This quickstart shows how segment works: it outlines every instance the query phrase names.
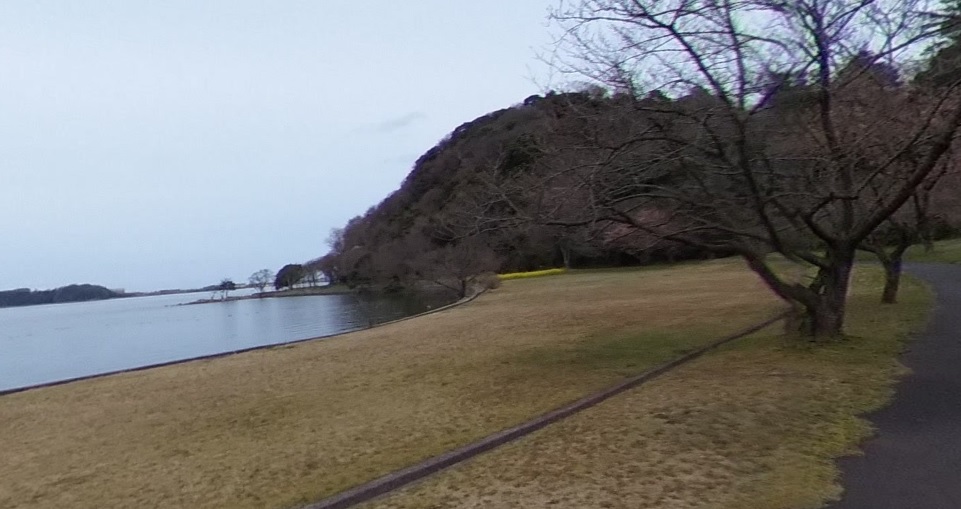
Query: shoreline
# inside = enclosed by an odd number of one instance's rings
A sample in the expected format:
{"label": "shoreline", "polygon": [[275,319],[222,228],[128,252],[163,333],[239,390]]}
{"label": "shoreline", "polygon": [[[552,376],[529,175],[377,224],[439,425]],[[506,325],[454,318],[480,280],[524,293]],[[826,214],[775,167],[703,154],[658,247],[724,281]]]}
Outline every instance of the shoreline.
{"label": "shoreline", "polygon": [[337,285],[333,287],[323,286],[325,287],[302,288],[287,290],[257,293],[249,295],[229,297],[222,299],[215,298],[203,299],[175,305],[180,306],[219,303],[245,300],[249,300],[271,298],[296,297],[326,295],[348,295],[354,293],[354,290],[341,285]]}
{"label": "shoreline", "polygon": [[[471,302],[487,291],[481,291],[445,305],[416,314],[368,326],[325,335],[269,344],[181,359],[95,374],[6,389],[0,389],[0,397],[40,389],[112,376],[160,368],[193,362],[211,360],[251,352],[276,348],[282,348],[313,341],[325,340],[361,331],[382,327],[444,311]],[[189,305],[194,303],[178,304],[181,305]],[[218,300],[213,302],[224,302]]]}

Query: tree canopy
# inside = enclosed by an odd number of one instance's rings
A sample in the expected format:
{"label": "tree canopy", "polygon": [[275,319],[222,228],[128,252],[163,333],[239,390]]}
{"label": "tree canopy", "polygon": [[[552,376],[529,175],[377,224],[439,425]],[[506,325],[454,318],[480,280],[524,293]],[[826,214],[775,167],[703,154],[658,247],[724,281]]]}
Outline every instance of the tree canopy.
{"label": "tree canopy", "polygon": [[285,288],[290,288],[297,284],[303,279],[305,272],[303,265],[299,264],[287,264],[278,271],[274,279],[274,287],[279,290]]}

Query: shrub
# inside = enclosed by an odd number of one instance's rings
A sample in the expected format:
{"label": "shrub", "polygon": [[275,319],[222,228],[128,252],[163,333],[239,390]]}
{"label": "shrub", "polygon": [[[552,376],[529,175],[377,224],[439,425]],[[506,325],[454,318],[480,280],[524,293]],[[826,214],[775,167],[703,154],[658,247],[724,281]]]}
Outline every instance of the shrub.
{"label": "shrub", "polygon": [[480,275],[477,279],[477,284],[481,289],[490,290],[498,288],[501,286],[501,281],[497,275],[492,273],[487,273]]}

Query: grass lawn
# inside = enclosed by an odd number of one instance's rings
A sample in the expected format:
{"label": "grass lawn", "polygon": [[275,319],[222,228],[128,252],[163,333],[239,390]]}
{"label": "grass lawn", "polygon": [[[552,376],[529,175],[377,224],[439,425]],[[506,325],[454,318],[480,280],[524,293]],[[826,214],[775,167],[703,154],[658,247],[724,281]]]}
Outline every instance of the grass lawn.
{"label": "grass lawn", "polygon": [[[906,252],[904,256],[904,261],[917,262],[931,262],[940,263],[961,264],[961,238],[941,240],[934,243],[933,249],[929,251],[922,245],[918,244],[911,246]],[[858,251],[856,257],[858,261],[877,263],[877,257],[872,253],[864,251]]]}
{"label": "grass lawn", "polygon": [[851,299],[847,341],[827,346],[805,347],[787,341],[778,330],[763,331],[684,366],[660,378],[520,440],[365,506],[369,508],[549,507],[767,509],[817,508],[840,493],[834,457],[856,452],[856,444],[870,433],[870,426],[856,415],[878,408],[891,397],[891,383],[903,369],[894,361],[907,334],[922,323],[931,304],[930,291],[912,279],[903,284],[900,304],[885,307],[877,303],[883,279],[877,266],[857,269]]}
{"label": "grass lawn", "polygon": [[[468,442],[564,404],[696,346],[771,316],[782,306],[736,259],[653,270],[573,272],[559,276],[511,281],[467,305],[417,319],[331,339],[75,383],[0,397],[0,507],[59,508],[187,507],[192,508],[285,508],[312,501]],[[711,406],[695,406],[697,396],[711,401],[726,393],[741,393],[737,363],[745,364],[767,380],[807,380],[814,376],[801,364],[773,373],[751,364],[763,351],[773,360],[796,355],[819,367],[818,355],[767,347],[733,354],[727,365],[700,364],[701,369],[685,370],[692,378],[673,388],[665,378],[652,401],[629,402],[628,407],[660,406],[666,420],[688,406],[704,419],[714,419]],[[536,440],[560,436],[558,430],[575,430],[570,445],[618,432],[615,423],[605,426],[599,413],[596,423],[577,418],[583,429],[557,426]],[[434,480],[465,496],[476,491],[469,482],[450,476]],[[512,472],[520,460],[520,487],[539,471],[518,456],[503,471]],[[795,390],[770,404],[790,407],[806,385],[790,384]],[[644,437],[629,430],[636,419],[622,423],[626,450]],[[889,369],[893,342],[886,340],[875,364]],[[496,474],[486,458],[470,466],[488,477]],[[509,496],[499,482],[491,485],[504,504]],[[871,379],[882,388],[889,373],[883,369]],[[683,482],[674,469],[666,469],[660,478]],[[719,413],[720,426],[739,413]],[[607,484],[600,472],[594,472],[600,489]],[[660,419],[645,411],[637,419]],[[624,482],[614,470],[610,482]]]}
{"label": "grass lawn", "polygon": [[951,239],[936,242],[933,250],[929,252],[925,251],[924,247],[919,245],[913,246],[906,253],[905,259],[912,261],[925,262],[936,262],[957,264],[961,263],[961,239]]}

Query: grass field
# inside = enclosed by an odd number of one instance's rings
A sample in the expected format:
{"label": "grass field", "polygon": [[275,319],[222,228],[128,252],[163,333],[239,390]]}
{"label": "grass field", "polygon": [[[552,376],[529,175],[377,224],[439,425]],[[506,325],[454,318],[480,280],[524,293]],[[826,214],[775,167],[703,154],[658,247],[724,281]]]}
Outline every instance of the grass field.
{"label": "grass field", "polygon": [[930,252],[925,250],[923,246],[916,245],[911,247],[906,253],[905,258],[912,261],[925,262],[935,262],[956,264],[961,263],[961,239],[951,239],[937,242],[934,247]]}
{"label": "grass field", "polygon": [[[905,253],[904,260],[911,262],[933,262],[938,263],[961,264],[961,238],[948,239],[935,242],[931,250],[926,249],[923,245],[919,244],[912,245]],[[864,251],[857,251],[857,261],[876,263],[878,258],[872,253]]]}
{"label": "grass field", "polygon": [[901,369],[894,360],[907,333],[921,324],[931,304],[931,294],[915,280],[904,282],[900,305],[884,306],[877,304],[882,281],[876,266],[856,271],[846,342],[826,346],[803,347],[785,340],[778,330],[763,331],[528,437],[435,476],[422,483],[367,505],[367,509],[556,507],[561,508],[603,507],[608,508],[815,509],[840,493],[834,459],[841,455],[856,452],[856,444],[870,433],[870,425],[855,416],[881,406],[891,396],[891,382]]}
{"label": "grass field", "polygon": [[[76,383],[0,397],[0,507],[35,508],[114,508],[147,507],[233,508],[289,507],[312,501],[522,421],[774,314],[781,306],[736,259],[650,270],[574,272],[559,276],[511,281],[467,305],[424,317],[331,339]],[[458,493],[471,493],[470,486],[452,481]],[[671,413],[667,391],[656,399]],[[709,393],[731,391],[720,381]],[[703,392],[695,385],[690,399]]]}

